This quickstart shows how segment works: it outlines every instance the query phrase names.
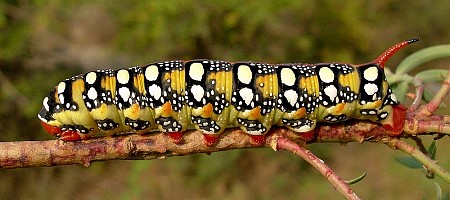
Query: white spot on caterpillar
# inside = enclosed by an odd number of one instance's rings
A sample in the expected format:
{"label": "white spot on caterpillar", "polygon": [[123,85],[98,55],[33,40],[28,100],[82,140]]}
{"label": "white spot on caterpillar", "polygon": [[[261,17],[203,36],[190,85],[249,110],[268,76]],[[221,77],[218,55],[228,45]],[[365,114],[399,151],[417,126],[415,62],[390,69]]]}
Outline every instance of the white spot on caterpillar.
{"label": "white spot on caterpillar", "polygon": [[49,122],[47,120],[42,117],[38,114],[38,118],[42,121],[46,123]]}
{"label": "white spot on caterpillar", "polygon": [[145,78],[149,81],[155,81],[157,78],[159,74],[159,70],[157,66],[155,65],[152,65],[148,66],[145,70]]}
{"label": "white spot on caterpillar", "polygon": [[369,84],[365,84],[364,87],[365,92],[369,95],[373,95],[374,94],[378,91],[378,87],[377,85],[372,83],[367,83]]}
{"label": "white spot on caterpillar", "polygon": [[199,102],[201,101],[204,95],[204,90],[202,86],[198,85],[194,85],[193,87],[192,85],[191,91],[196,101]]}
{"label": "white spot on caterpillar", "polygon": [[119,94],[126,103],[130,97],[130,92],[129,88],[125,87],[121,87],[120,89],[119,87]]}
{"label": "white spot on caterpillar", "polygon": [[298,93],[291,89],[286,91],[285,90],[284,95],[285,97],[289,103],[294,107],[297,102],[298,98]]}
{"label": "white spot on caterpillar", "polygon": [[65,102],[64,96],[65,95],[61,94],[58,96],[61,104],[64,104]]}
{"label": "white spot on caterpillar", "polygon": [[378,71],[377,67],[373,66],[374,67],[370,67],[366,69],[363,73],[364,78],[369,81],[375,81],[377,79],[378,75]]}
{"label": "white spot on caterpillar", "polygon": [[47,97],[45,97],[43,101],[43,105],[46,111],[49,111],[49,107],[48,102],[49,98]]}
{"label": "white spot on caterpillar", "polygon": [[281,71],[281,82],[286,85],[289,86],[293,86],[295,83],[295,79],[296,81],[295,73],[291,70],[293,69],[287,68],[283,68]]}
{"label": "white spot on caterpillar", "polygon": [[392,93],[391,96],[391,100],[395,102],[397,102],[398,101],[396,96]]}
{"label": "white spot on caterpillar", "polygon": [[251,105],[250,104],[253,98],[253,93],[251,89],[249,88],[244,88],[239,91],[239,94],[244,101],[247,105]]}
{"label": "white spot on caterpillar", "polygon": [[88,72],[90,73],[86,74],[85,79],[86,79],[86,83],[90,84],[94,84],[95,80],[96,82],[97,77],[96,72]]}
{"label": "white spot on caterpillar", "polygon": [[149,85],[148,91],[150,95],[154,97],[155,100],[156,98],[156,100],[160,99],[161,95],[161,89],[158,85],[154,84],[150,86]]}
{"label": "white spot on caterpillar", "polygon": [[326,83],[330,83],[334,81],[334,74],[332,70],[330,68],[326,67],[322,67],[319,71],[319,76],[322,81]]}
{"label": "white spot on caterpillar", "polygon": [[193,79],[199,81],[201,81],[204,74],[204,69],[202,64],[200,63],[193,63],[190,68],[189,72],[189,76]]}
{"label": "white spot on caterpillar", "polygon": [[300,127],[296,130],[298,131],[301,132],[306,132],[310,130],[311,126],[308,125],[304,125]]}
{"label": "white spot on caterpillar", "polygon": [[[129,72],[127,70],[123,69],[119,70],[117,73],[117,77],[116,77],[118,82],[121,84],[125,84],[128,83],[129,79],[130,79]],[[119,90],[120,92],[120,89]]]}
{"label": "white spot on caterpillar", "polygon": [[64,82],[60,82],[58,85],[57,89],[59,94],[63,93],[66,87],[66,83]]}
{"label": "white spot on caterpillar", "polygon": [[98,96],[97,91],[92,87],[88,90],[87,94],[88,98],[93,100],[97,98]]}
{"label": "white spot on caterpillar", "polygon": [[237,72],[238,80],[241,82],[245,84],[249,84],[251,82],[252,78],[252,72],[248,65],[240,65],[238,69],[238,74]]}
{"label": "white spot on caterpillar", "polygon": [[329,97],[332,102],[334,101],[336,96],[337,96],[337,90],[335,86],[334,85],[331,85],[327,86],[324,90],[325,94]]}

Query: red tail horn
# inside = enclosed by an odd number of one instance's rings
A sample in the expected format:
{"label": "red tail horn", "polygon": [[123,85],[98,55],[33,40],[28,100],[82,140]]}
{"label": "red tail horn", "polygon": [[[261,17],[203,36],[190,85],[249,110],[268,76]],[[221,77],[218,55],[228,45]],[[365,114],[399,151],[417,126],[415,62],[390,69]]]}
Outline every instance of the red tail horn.
{"label": "red tail horn", "polygon": [[378,64],[381,68],[384,68],[384,66],[388,59],[396,53],[397,51],[406,46],[409,44],[419,41],[419,39],[412,39],[398,43],[391,47],[380,55],[374,62]]}

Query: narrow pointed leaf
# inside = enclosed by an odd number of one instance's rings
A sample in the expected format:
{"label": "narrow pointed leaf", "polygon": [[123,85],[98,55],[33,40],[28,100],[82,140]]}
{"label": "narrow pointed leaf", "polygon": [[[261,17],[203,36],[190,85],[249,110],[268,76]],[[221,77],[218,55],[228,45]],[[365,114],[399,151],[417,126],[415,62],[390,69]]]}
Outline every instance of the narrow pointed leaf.
{"label": "narrow pointed leaf", "polygon": [[349,185],[351,185],[359,182],[365,178],[366,174],[367,173],[363,173],[362,175],[356,178],[346,181],[345,182]]}
{"label": "narrow pointed leaf", "polygon": [[435,186],[437,197],[436,199],[438,200],[442,200],[442,190],[438,183],[434,182],[433,182]]}
{"label": "narrow pointed leaf", "polygon": [[403,60],[398,66],[395,73],[401,74],[405,74],[422,64],[429,61],[441,58],[450,57],[450,44],[446,44],[448,45],[439,45],[426,48],[418,51],[412,54]]}
{"label": "narrow pointed leaf", "polygon": [[435,141],[433,141],[430,145],[428,149],[428,153],[429,153],[431,159],[434,160],[435,160],[435,157],[437,149],[435,143]]}
{"label": "narrow pointed leaf", "polygon": [[423,167],[423,165],[416,159],[412,157],[395,157],[396,161],[405,166],[412,169],[422,169]]}
{"label": "narrow pointed leaf", "polygon": [[432,69],[430,70],[426,70],[418,73],[415,77],[423,81],[424,82],[442,82],[446,77],[448,72],[447,70],[439,69]]}
{"label": "narrow pointed leaf", "polygon": [[398,84],[395,85],[397,86],[392,88],[394,92],[395,95],[400,102],[403,103],[405,102],[406,93],[408,92],[409,88],[409,82],[402,82]]}

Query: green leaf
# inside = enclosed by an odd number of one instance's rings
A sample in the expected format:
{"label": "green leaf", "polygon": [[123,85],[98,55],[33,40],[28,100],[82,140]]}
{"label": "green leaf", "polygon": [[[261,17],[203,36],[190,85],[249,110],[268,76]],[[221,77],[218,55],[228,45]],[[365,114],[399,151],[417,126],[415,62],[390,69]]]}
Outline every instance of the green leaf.
{"label": "green leaf", "polygon": [[366,174],[367,173],[363,173],[362,175],[356,178],[346,181],[344,182],[347,183],[349,185],[355,184],[359,182],[365,178]]}
{"label": "green leaf", "polygon": [[450,200],[450,194],[448,191],[446,194],[442,199],[443,200]]}
{"label": "green leaf", "polygon": [[409,89],[409,82],[401,82],[392,87],[393,90],[395,95],[400,102],[403,103],[404,103],[406,95]]}
{"label": "green leaf", "polygon": [[422,169],[423,167],[422,163],[421,163],[416,159],[412,157],[395,157],[396,161],[405,166],[412,169]]}
{"label": "green leaf", "polygon": [[431,159],[434,160],[435,160],[435,157],[437,149],[436,146],[435,141],[433,141],[430,145],[427,151],[428,151],[429,154]]}
{"label": "green leaf", "polygon": [[429,61],[446,57],[450,57],[450,44],[446,45],[439,45],[426,48],[418,51],[412,54],[403,60],[398,66],[396,70],[397,75],[398,74],[405,74],[422,64]]}
{"label": "green leaf", "polygon": [[443,81],[446,77],[448,72],[447,70],[439,69],[430,69],[432,70],[427,70],[420,72],[417,74],[416,74],[415,78],[417,78],[423,81],[424,82],[439,82]]}
{"label": "green leaf", "polygon": [[436,199],[438,200],[442,200],[442,190],[438,183],[434,182],[433,182],[435,186],[437,197]]}

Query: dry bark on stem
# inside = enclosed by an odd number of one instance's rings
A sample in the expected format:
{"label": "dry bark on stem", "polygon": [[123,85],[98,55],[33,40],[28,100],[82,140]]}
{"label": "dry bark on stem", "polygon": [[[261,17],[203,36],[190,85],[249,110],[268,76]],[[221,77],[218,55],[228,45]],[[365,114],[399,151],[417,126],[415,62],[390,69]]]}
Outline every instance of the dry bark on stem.
{"label": "dry bark on stem", "polygon": [[[174,144],[169,137],[163,134],[156,134],[138,135],[134,134],[115,137],[106,137],[75,142],[64,142],[59,140],[39,141],[0,142],[0,168],[36,167],[75,164],[81,164],[87,166],[92,162],[97,161],[121,159],[151,159],[162,158],[172,156],[179,156],[197,153],[209,153],[234,149],[258,147],[257,145],[253,144],[250,137],[239,129],[229,129],[222,135],[217,145],[210,147],[204,144],[204,140],[202,134],[196,131],[188,131],[184,136],[184,142],[181,144]],[[369,141],[383,143],[382,140],[389,137],[383,127],[373,123],[364,121],[356,121],[343,124],[322,125],[317,127],[315,131],[315,138],[308,143],[334,142],[340,143]],[[442,124],[442,117],[438,117],[434,116],[424,117],[418,121],[417,119],[407,119],[408,131],[410,135],[431,134],[428,128],[421,127],[434,124],[438,127],[446,126],[448,124]],[[270,135],[286,138],[298,143],[302,143],[301,138],[296,134],[283,128],[274,128]],[[271,145],[268,139],[264,147],[271,147]]]}
{"label": "dry bark on stem", "polygon": [[228,134],[224,134],[218,144],[213,147],[206,146],[203,142],[203,137],[201,133],[194,131],[188,131],[184,136],[184,143],[178,145],[173,143],[170,138],[163,134],[157,134],[139,135],[133,134],[115,137],[108,137],[72,142],[64,142],[60,140],[36,141],[6,142],[0,143],[0,168],[36,167],[75,164],[81,164],[85,166],[89,166],[91,162],[97,161],[123,159],[135,160],[142,159],[154,159],[163,158],[171,156],[179,156],[198,153],[208,153],[256,146],[251,144],[249,137],[242,137],[245,136],[240,130],[230,130]]}
{"label": "dry bark on stem", "polygon": [[[254,144],[249,136],[239,129],[229,129],[222,135],[217,145],[210,147],[204,144],[203,134],[196,131],[188,131],[184,136],[184,144],[174,144],[169,137],[163,134],[138,135],[134,134],[115,137],[109,137],[73,142],[65,142],[58,140],[40,141],[0,142],[0,168],[36,167],[75,164],[81,164],[88,167],[91,162],[107,160],[124,159],[134,160],[139,159],[154,159],[198,153],[209,153],[234,149],[258,147]],[[337,142],[341,143],[369,141],[373,142],[384,143],[394,138],[389,137],[383,127],[370,122],[360,121],[355,121],[344,124],[322,125],[315,129],[315,138],[307,142]],[[344,181],[309,151],[297,145],[293,145],[293,151],[311,164],[329,179],[338,191],[348,199],[359,199]],[[259,147],[268,147],[292,150],[285,146],[279,144],[307,144],[299,135],[284,128],[274,128],[268,136],[264,145]],[[450,175],[441,168],[433,167],[434,161],[428,160],[432,164],[426,165],[438,175],[443,175],[445,180],[450,180]],[[416,126],[416,130],[411,130],[414,135],[420,134],[420,126]],[[422,153],[416,150],[413,155],[420,157],[427,157]],[[437,117],[430,116],[433,120]],[[396,148],[401,148],[401,145]]]}

